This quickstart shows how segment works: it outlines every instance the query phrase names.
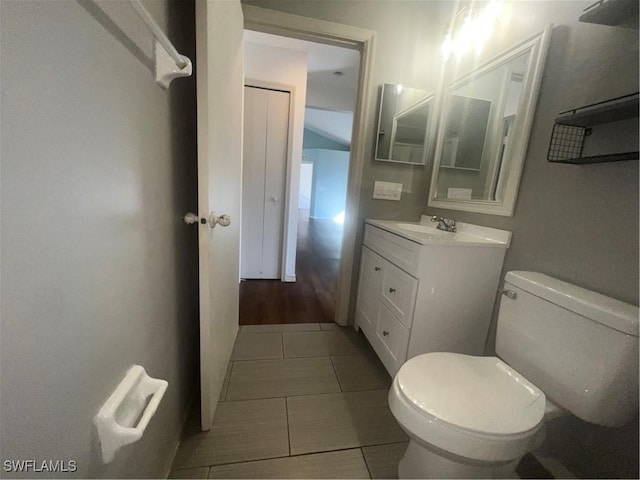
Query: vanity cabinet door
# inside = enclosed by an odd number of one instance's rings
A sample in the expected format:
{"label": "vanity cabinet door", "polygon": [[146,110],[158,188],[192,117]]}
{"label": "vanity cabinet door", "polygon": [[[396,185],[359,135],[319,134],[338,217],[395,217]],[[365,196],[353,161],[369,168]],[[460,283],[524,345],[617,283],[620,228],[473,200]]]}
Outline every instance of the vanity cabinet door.
{"label": "vanity cabinet door", "polygon": [[358,324],[365,332],[370,339],[375,335],[375,325],[382,282],[383,272],[382,268],[384,260],[366,247],[363,247],[361,260],[356,313],[356,319]]}
{"label": "vanity cabinet door", "polygon": [[404,327],[398,320],[386,307],[383,303],[379,303],[378,314],[376,328],[376,342],[378,346],[375,349],[390,375],[394,376],[405,361],[406,357],[409,340],[410,330]]}

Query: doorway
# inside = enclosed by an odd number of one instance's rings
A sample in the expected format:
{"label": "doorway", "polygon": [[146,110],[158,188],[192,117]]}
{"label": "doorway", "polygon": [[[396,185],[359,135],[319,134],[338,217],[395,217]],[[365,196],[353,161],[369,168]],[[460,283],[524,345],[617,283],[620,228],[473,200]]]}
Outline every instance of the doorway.
{"label": "doorway", "polygon": [[[297,60],[303,57],[305,89],[298,84],[296,93],[304,104],[304,119],[293,115],[293,137],[302,132],[303,141],[300,149],[292,151],[287,197],[289,220],[284,223],[282,239],[290,248],[287,260],[292,260],[287,282],[254,280],[278,277],[242,274],[243,281],[240,287],[240,325],[286,323],[333,323],[336,317],[336,298],[343,238],[343,226],[345,217],[353,118],[357,97],[360,55],[354,50],[245,30],[245,52],[259,52],[261,55],[245,55],[245,66],[249,79],[274,82],[272,69],[263,66],[264,58],[275,58],[284,63],[286,59],[291,72],[299,71]],[[243,202],[243,218],[248,218],[253,230],[258,230],[255,212],[260,209]],[[255,177],[245,169],[245,177],[256,186],[249,195],[261,197],[268,203],[270,197],[261,191]],[[243,248],[253,248],[247,256],[260,255],[258,245],[253,239],[247,240],[243,220]],[[300,74],[292,73],[290,77],[280,77],[278,81],[294,85],[300,81]],[[245,107],[245,122],[254,122],[254,115],[248,115]],[[295,224],[293,247],[287,239],[291,233]],[[252,129],[245,124],[245,135]],[[277,258],[277,252],[270,257]]]}
{"label": "doorway", "polygon": [[363,168],[365,157],[366,132],[364,128],[364,119],[368,118],[369,107],[371,72],[375,32],[366,29],[318,20],[311,22],[307,18],[248,5],[243,5],[245,31],[265,32],[290,38],[308,40],[327,45],[342,46],[356,51],[361,55],[357,77],[356,104],[354,111],[352,135],[343,238],[336,293],[334,322],[340,325],[348,325],[352,300],[351,295],[355,278],[354,269],[356,238],[359,222],[358,215]]}

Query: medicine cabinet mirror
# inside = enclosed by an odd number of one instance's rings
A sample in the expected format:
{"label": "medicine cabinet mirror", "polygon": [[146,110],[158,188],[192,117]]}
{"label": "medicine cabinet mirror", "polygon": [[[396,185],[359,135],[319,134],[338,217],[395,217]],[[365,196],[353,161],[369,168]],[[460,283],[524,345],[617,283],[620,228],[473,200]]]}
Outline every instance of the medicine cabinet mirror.
{"label": "medicine cabinet mirror", "polygon": [[437,137],[433,172],[428,205],[434,207],[508,216],[513,214],[521,174],[537,98],[550,33],[549,29],[502,54],[492,61],[445,85]]}
{"label": "medicine cabinet mirror", "polygon": [[376,148],[376,160],[403,163],[424,165],[431,137],[431,119],[433,112],[433,93],[425,90],[398,85],[385,83],[382,86]]}

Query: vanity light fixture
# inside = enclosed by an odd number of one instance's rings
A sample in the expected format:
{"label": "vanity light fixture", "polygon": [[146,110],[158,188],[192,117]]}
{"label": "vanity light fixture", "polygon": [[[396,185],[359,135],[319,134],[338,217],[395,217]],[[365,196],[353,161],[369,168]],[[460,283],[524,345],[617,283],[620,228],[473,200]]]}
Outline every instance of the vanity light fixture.
{"label": "vanity light fixture", "polygon": [[445,37],[441,50],[445,61],[448,60],[453,52],[458,58],[473,48],[476,51],[480,51],[492,32],[498,21],[502,8],[502,1],[498,0],[491,0],[492,1],[481,3],[485,4],[483,8],[475,7],[480,2],[474,2],[469,6],[458,11]]}

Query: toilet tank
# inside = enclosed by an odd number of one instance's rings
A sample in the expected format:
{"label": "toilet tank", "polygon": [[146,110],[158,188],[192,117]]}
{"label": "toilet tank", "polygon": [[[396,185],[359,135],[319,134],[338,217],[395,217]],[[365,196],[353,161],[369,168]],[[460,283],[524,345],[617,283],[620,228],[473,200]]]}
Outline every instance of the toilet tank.
{"label": "toilet tank", "polygon": [[543,391],[549,399],[585,421],[607,426],[619,426],[632,419],[638,408],[638,342],[639,308],[634,306],[539,273],[518,271],[507,273],[504,287],[507,291],[501,300],[497,326],[496,351],[499,357]]}

